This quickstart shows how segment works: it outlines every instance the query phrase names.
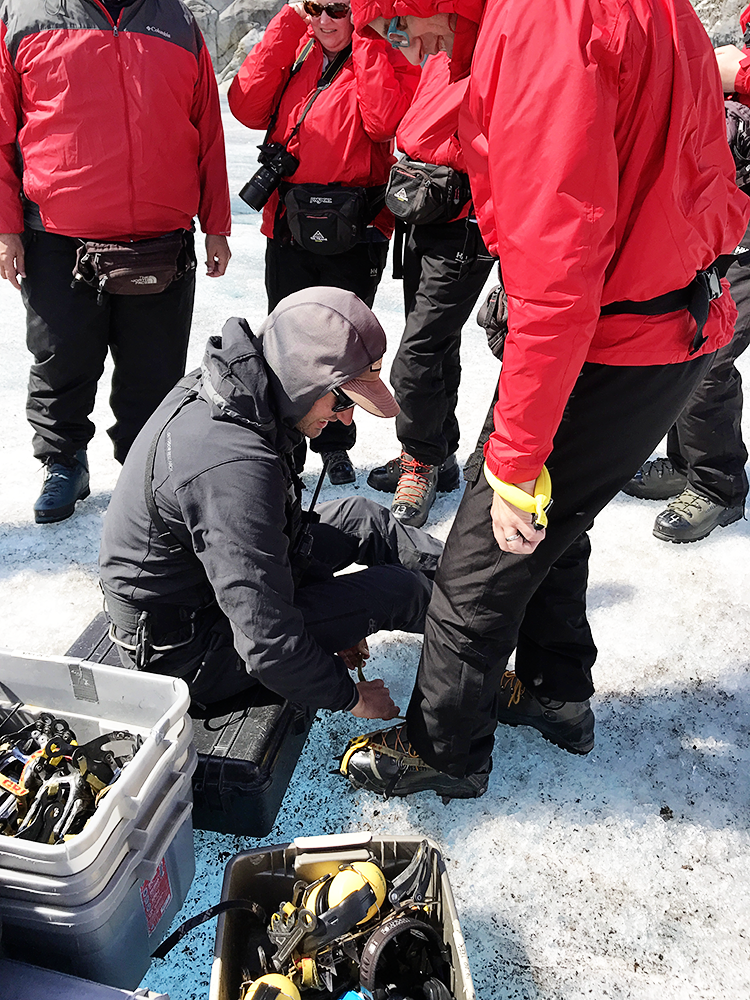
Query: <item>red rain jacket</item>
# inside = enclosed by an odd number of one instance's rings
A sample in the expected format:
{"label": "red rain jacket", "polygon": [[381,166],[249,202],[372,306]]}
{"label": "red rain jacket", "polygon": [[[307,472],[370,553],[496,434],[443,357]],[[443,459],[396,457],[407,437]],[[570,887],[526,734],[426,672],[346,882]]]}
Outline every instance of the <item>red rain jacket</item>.
{"label": "red rain jacket", "polygon": [[[750,52],[745,46],[743,50],[746,54],[740,65],[735,81],[735,91],[733,98],[750,107]],[[740,17],[740,24],[744,34],[750,19],[750,5],[743,12]]]}
{"label": "red rain jacket", "polygon": [[[472,51],[470,84],[458,131],[470,177],[476,211],[488,249],[499,256],[508,295],[510,325],[495,411],[495,431],[484,450],[488,467],[501,481],[533,481],[550,452],[563,411],[584,361],[616,365],[660,365],[688,361],[696,324],[685,310],[657,317],[600,316],[601,305],[622,300],[645,300],[688,285],[696,273],[736,246],[746,230],[750,201],[736,189],[734,164],[728,149],[719,71],[706,33],[688,0],[633,0],[625,6],[618,0],[487,0],[483,8],[472,0],[355,0],[355,22],[365,26],[379,12],[427,16],[426,8],[459,14],[452,58],[453,76],[467,72]],[[736,311],[728,293],[713,301],[701,353],[713,352],[731,339]]]}
{"label": "red rain jacket", "polygon": [[[301,163],[290,179],[293,183],[321,183],[338,182],[348,186],[378,186],[386,183],[393,161],[393,140],[399,123],[410,104],[420,76],[420,69],[411,65],[383,39],[352,37],[352,54],[329,87],[317,97],[297,136],[289,143],[289,149]],[[248,55],[229,89],[229,105],[234,116],[250,129],[266,129],[296,57],[313,34],[304,21],[288,4],[272,19],[261,40]],[[279,142],[286,140],[297,123],[323,71],[324,53],[317,41],[283,93],[278,118],[270,139]],[[268,238],[273,237],[273,222],[279,195],[275,191],[264,208],[261,230]],[[385,209],[375,218],[375,225],[389,237],[393,230],[392,214]]]}
{"label": "red rain jacket", "polygon": [[459,109],[464,99],[468,84],[468,78],[451,84],[449,60],[444,52],[428,57],[422,68],[422,75],[412,105],[406,113],[397,131],[397,147],[413,159],[427,163],[443,165],[465,173],[466,167],[458,139]]}
{"label": "red rain jacket", "polygon": [[204,233],[228,235],[231,219],[219,99],[210,57],[196,23],[179,0],[144,0],[122,10],[116,28],[102,4],[89,0],[57,6],[46,0],[6,0],[0,25],[0,233],[20,233],[23,229],[21,186],[29,199],[39,205],[43,224],[49,232],[90,238],[123,240],[160,235],[178,228],[190,228],[197,213]]}

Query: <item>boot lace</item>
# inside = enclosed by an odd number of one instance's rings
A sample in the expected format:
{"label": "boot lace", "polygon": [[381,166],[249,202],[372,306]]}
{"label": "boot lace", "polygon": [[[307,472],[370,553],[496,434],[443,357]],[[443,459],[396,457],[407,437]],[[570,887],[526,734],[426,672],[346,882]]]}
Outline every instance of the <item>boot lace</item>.
{"label": "boot lace", "polygon": [[509,688],[510,690],[507,703],[508,707],[519,704],[526,688],[513,671],[505,671],[501,679],[501,690]]}
{"label": "boot lace", "polygon": [[661,479],[667,476],[677,476],[678,472],[674,467],[670,459],[662,457],[655,459],[649,464],[647,469],[643,478],[648,479],[656,478]]}
{"label": "boot lace", "polygon": [[435,467],[431,465],[422,463],[403,451],[400,461],[401,473],[394,497],[393,505],[401,503],[419,507],[425,499],[430,490],[430,475]]}
{"label": "boot lace", "polygon": [[692,518],[697,513],[702,513],[717,505],[708,498],[700,495],[689,489],[687,489],[668,505],[669,511]]}

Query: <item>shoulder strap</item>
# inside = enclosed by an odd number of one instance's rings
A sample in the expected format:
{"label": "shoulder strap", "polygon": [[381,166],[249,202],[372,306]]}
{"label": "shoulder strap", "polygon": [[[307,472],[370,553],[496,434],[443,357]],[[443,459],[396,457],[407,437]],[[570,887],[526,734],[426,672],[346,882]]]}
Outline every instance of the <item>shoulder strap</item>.
{"label": "shoulder strap", "polygon": [[351,54],[352,50],[352,46],[350,42],[343,50],[338,53],[333,60],[329,63],[319,80],[316,89],[304,109],[300,118],[285,142],[285,146],[288,146],[289,141],[298,133],[303,122],[306,116],[316,99],[323,91],[329,87]]}
{"label": "shoulder strap", "polygon": [[293,77],[300,69],[313,47],[315,39],[311,37],[300,52],[292,66],[290,74],[281,91],[275,108],[271,116],[264,141],[264,144],[268,143],[271,134],[277,121],[282,98]]}
{"label": "shoulder strap", "polygon": [[157,530],[157,537],[167,548],[169,552],[173,554],[180,551],[192,552],[168,527],[157,508],[153,488],[153,479],[156,453],[159,441],[166,427],[185,405],[197,397],[198,391],[197,387],[201,376],[190,375],[177,383],[187,390],[167,419],[162,425],[153,438],[149,450],[145,466],[144,491],[144,498],[149,515]]}

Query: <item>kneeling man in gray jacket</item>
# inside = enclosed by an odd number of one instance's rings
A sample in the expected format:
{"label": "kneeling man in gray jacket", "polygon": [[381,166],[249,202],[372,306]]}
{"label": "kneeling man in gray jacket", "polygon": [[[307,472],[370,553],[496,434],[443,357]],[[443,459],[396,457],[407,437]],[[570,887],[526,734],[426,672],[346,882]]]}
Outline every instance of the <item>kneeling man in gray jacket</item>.
{"label": "kneeling man in gray jacket", "polygon": [[[355,403],[378,416],[393,417],[399,409],[379,374],[387,338],[373,314],[352,292],[320,286],[284,298],[254,335],[244,319],[230,318],[219,337],[210,338],[201,368],[181,381],[151,417],[130,449],[106,517],[100,559],[101,581],[112,632],[124,666],[182,677],[189,685],[194,702],[205,705],[238,695],[259,682],[290,701],[318,708],[349,710],[358,717],[393,719],[398,712],[382,679],[355,683],[347,667],[355,664],[366,636],[383,628],[421,632],[442,544],[424,531],[399,524],[385,507],[359,497],[322,503],[310,517],[301,507],[301,483],[294,468],[293,451],[304,437],[315,438],[330,421],[351,422]],[[337,572],[355,562],[367,568],[338,576]]]}

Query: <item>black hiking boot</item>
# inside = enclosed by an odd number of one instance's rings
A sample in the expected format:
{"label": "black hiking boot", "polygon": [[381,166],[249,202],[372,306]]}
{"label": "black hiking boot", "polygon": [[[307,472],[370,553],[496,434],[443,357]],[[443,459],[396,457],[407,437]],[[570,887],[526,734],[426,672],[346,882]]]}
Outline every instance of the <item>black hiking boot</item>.
{"label": "black hiking boot", "polygon": [[36,523],[52,523],[64,520],[73,514],[76,502],[89,496],[89,474],[86,450],[81,448],[73,458],[58,456],[49,458],[46,462],[45,482],[39,497],[34,504],[34,515]]}
{"label": "black hiking boot", "polygon": [[459,779],[431,767],[418,756],[409,743],[405,723],[398,726],[357,737],[350,742],[341,760],[340,771],[355,788],[382,793],[384,797],[409,795],[421,791],[433,791],[445,801],[453,798],[466,799],[476,798],[486,793],[492,762],[490,758],[481,770]]}
{"label": "black hiking boot", "polygon": [[686,476],[678,472],[668,458],[659,458],[645,463],[622,490],[626,494],[637,498],[659,500],[668,499],[681,493],[687,485],[687,480]]}
{"label": "black hiking boot", "polygon": [[717,503],[691,489],[686,489],[657,516],[652,533],[659,539],[675,543],[690,543],[705,538],[717,527],[724,527],[741,519],[744,515],[744,504],[728,507]]}
{"label": "black hiking boot", "polygon": [[[391,460],[384,465],[371,470],[367,479],[367,484],[372,488],[384,492],[395,493],[401,474],[401,456]],[[460,487],[460,470],[455,453],[448,457],[444,463],[439,466],[436,486],[438,492],[452,492]]]}
{"label": "black hiking boot", "polygon": [[356,477],[353,465],[346,450],[341,449],[339,450],[333,450],[321,453],[322,460],[328,460],[327,474],[332,485],[343,485],[356,482]]}
{"label": "black hiking boot", "polygon": [[506,671],[501,679],[498,722],[510,726],[526,725],[537,729],[546,740],[571,753],[581,755],[587,754],[594,748],[594,729],[595,719],[588,700],[581,702],[563,702],[532,694],[512,672]]}

